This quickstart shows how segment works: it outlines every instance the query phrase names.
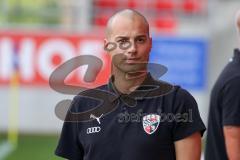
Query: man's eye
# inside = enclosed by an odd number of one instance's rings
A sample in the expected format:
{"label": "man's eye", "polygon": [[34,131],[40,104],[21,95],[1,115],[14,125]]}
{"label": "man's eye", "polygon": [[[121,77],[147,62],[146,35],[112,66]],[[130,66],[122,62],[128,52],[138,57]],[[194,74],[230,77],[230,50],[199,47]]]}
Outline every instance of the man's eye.
{"label": "man's eye", "polygon": [[145,42],[145,39],[141,38],[136,40],[138,41],[136,42],[143,43]]}
{"label": "man's eye", "polygon": [[123,40],[119,40],[118,43],[126,43],[128,41],[125,39],[121,39]]}
{"label": "man's eye", "polygon": [[131,45],[131,42],[130,41],[126,39],[123,39],[118,41],[119,45],[119,48],[123,50],[124,50],[128,49]]}

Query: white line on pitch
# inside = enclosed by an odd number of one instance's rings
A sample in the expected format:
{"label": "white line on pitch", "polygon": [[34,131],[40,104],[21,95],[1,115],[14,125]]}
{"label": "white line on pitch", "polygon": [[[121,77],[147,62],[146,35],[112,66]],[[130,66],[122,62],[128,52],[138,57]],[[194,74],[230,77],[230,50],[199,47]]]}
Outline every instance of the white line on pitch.
{"label": "white line on pitch", "polygon": [[202,152],[201,156],[201,160],[204,160],[204,152]]}
{"label": "white line on pitch", "polygon": [[6,142],[1,143],[0,146],[0,160],[4,160],[14,149],[14,148],[11,144],[6,141]]}

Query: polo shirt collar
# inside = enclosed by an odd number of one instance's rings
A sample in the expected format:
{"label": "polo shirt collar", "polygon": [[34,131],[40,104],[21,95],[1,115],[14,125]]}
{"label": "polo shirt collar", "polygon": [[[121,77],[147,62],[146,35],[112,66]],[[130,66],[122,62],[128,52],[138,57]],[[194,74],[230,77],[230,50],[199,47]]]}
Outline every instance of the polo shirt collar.
{"label": "polo shirt collar", "polygon": [[149,72],[147,75],[145,79],[141,85],[135,90],[132,92],[128,94],[124,94],[117,90],[117,89],[113,82],[114,82],[114,75],[111,76],[108,83],[108,90],[116,95],[116,98],[109,100],[112,102],[119,99],[121,100],[130,107],[134,107],[135,106],[137,102],[135,101],[144,99],[144,97],[148,95],[148,93],[154,89],[155,88],[154,84],[154,80]]}
{"label": "polo shirt collar", "polygon": [[237,47],[235,50],[234,48],[234,52],[233,59],[240,59],[240,51]]}

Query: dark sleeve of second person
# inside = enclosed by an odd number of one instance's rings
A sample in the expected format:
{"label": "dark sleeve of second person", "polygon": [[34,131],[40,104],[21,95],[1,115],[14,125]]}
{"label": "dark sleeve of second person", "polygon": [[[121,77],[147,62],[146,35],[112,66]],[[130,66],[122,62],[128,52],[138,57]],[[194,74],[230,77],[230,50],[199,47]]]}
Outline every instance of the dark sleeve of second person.
{"label": "dark sleeve of second person", "polygon": [[[55,151],[55,154],[58,156],[65,158],[69,160],[83,160],[83,149],[81,143],[79,142],[78,135],[78,126],[77,122],[64,122],[60,138],[58,144],[58,145]],[[76,105],[74,99],[67,114],[69,114],[70,111],[73,112],[76,110]]]}
{"label": "dark sleeve of second person", "polygon": [[219,98],[221,101],[222,115],[223,125],[233,125],[239,126],[240,124],[240,76],[232,79],[226,83],[221,91],[221,95]]}
{"label": "dark sleeve of second person", "polygon": [[176,141],[183,139],[191,135],[196,132],[200,132],[202,136],[203,134],[206,129],[204,124],[200,116],[197,103],[196,102],[192,95],[185,90],[180,88],[177,92],[176,95],[175,102],[173,108],[173,112],[178,119],[175,119],[174,125],[173,127],[173,131],[172,136],[173,134],[173,140]]}

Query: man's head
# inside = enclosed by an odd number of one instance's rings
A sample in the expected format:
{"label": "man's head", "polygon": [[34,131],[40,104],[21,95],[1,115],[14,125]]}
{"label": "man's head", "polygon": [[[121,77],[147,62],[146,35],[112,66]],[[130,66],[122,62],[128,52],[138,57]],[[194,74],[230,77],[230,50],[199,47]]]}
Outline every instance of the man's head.
{"label": "man's head", "polygon": [[124,9],[126,10],[122,10],[116,13],[111,17],[109,19],[107,23],[106,30],[106,37],[109,38],[107,37],[111,36],[112,31],[112,27],[115,27],[111,25],[114,25],[114,22],[118,21],[117,24],[119,24],[119,19],[116,19],[120,17],[121,17],[125,19],[127,18],[134,21],[135,20],[137,19],[135,18],[139,18],[138,21],[139,19],[144,23],[144,27],[145,25],[149,36],[149,25],[145,17],[140,13],[134,10],[128,9]]}
{"label": "man's head", "polygon": [[145,17],[138,12],[133,10],[126,9],[116,13],[109,20],[107,24],[106,31],[106,37],[104,41],[105,48],[108,48],[110,43],[118,47],[112,50],[107,50],[112,57],[113,69],[117,69],[126,72],[130,72],[135,70],[139,70],[143,69],[143,65],[136,65],[137,62],[148,62],[149,54],[151,50],[152,44],[152,40],[149,33],[149,25]]}

